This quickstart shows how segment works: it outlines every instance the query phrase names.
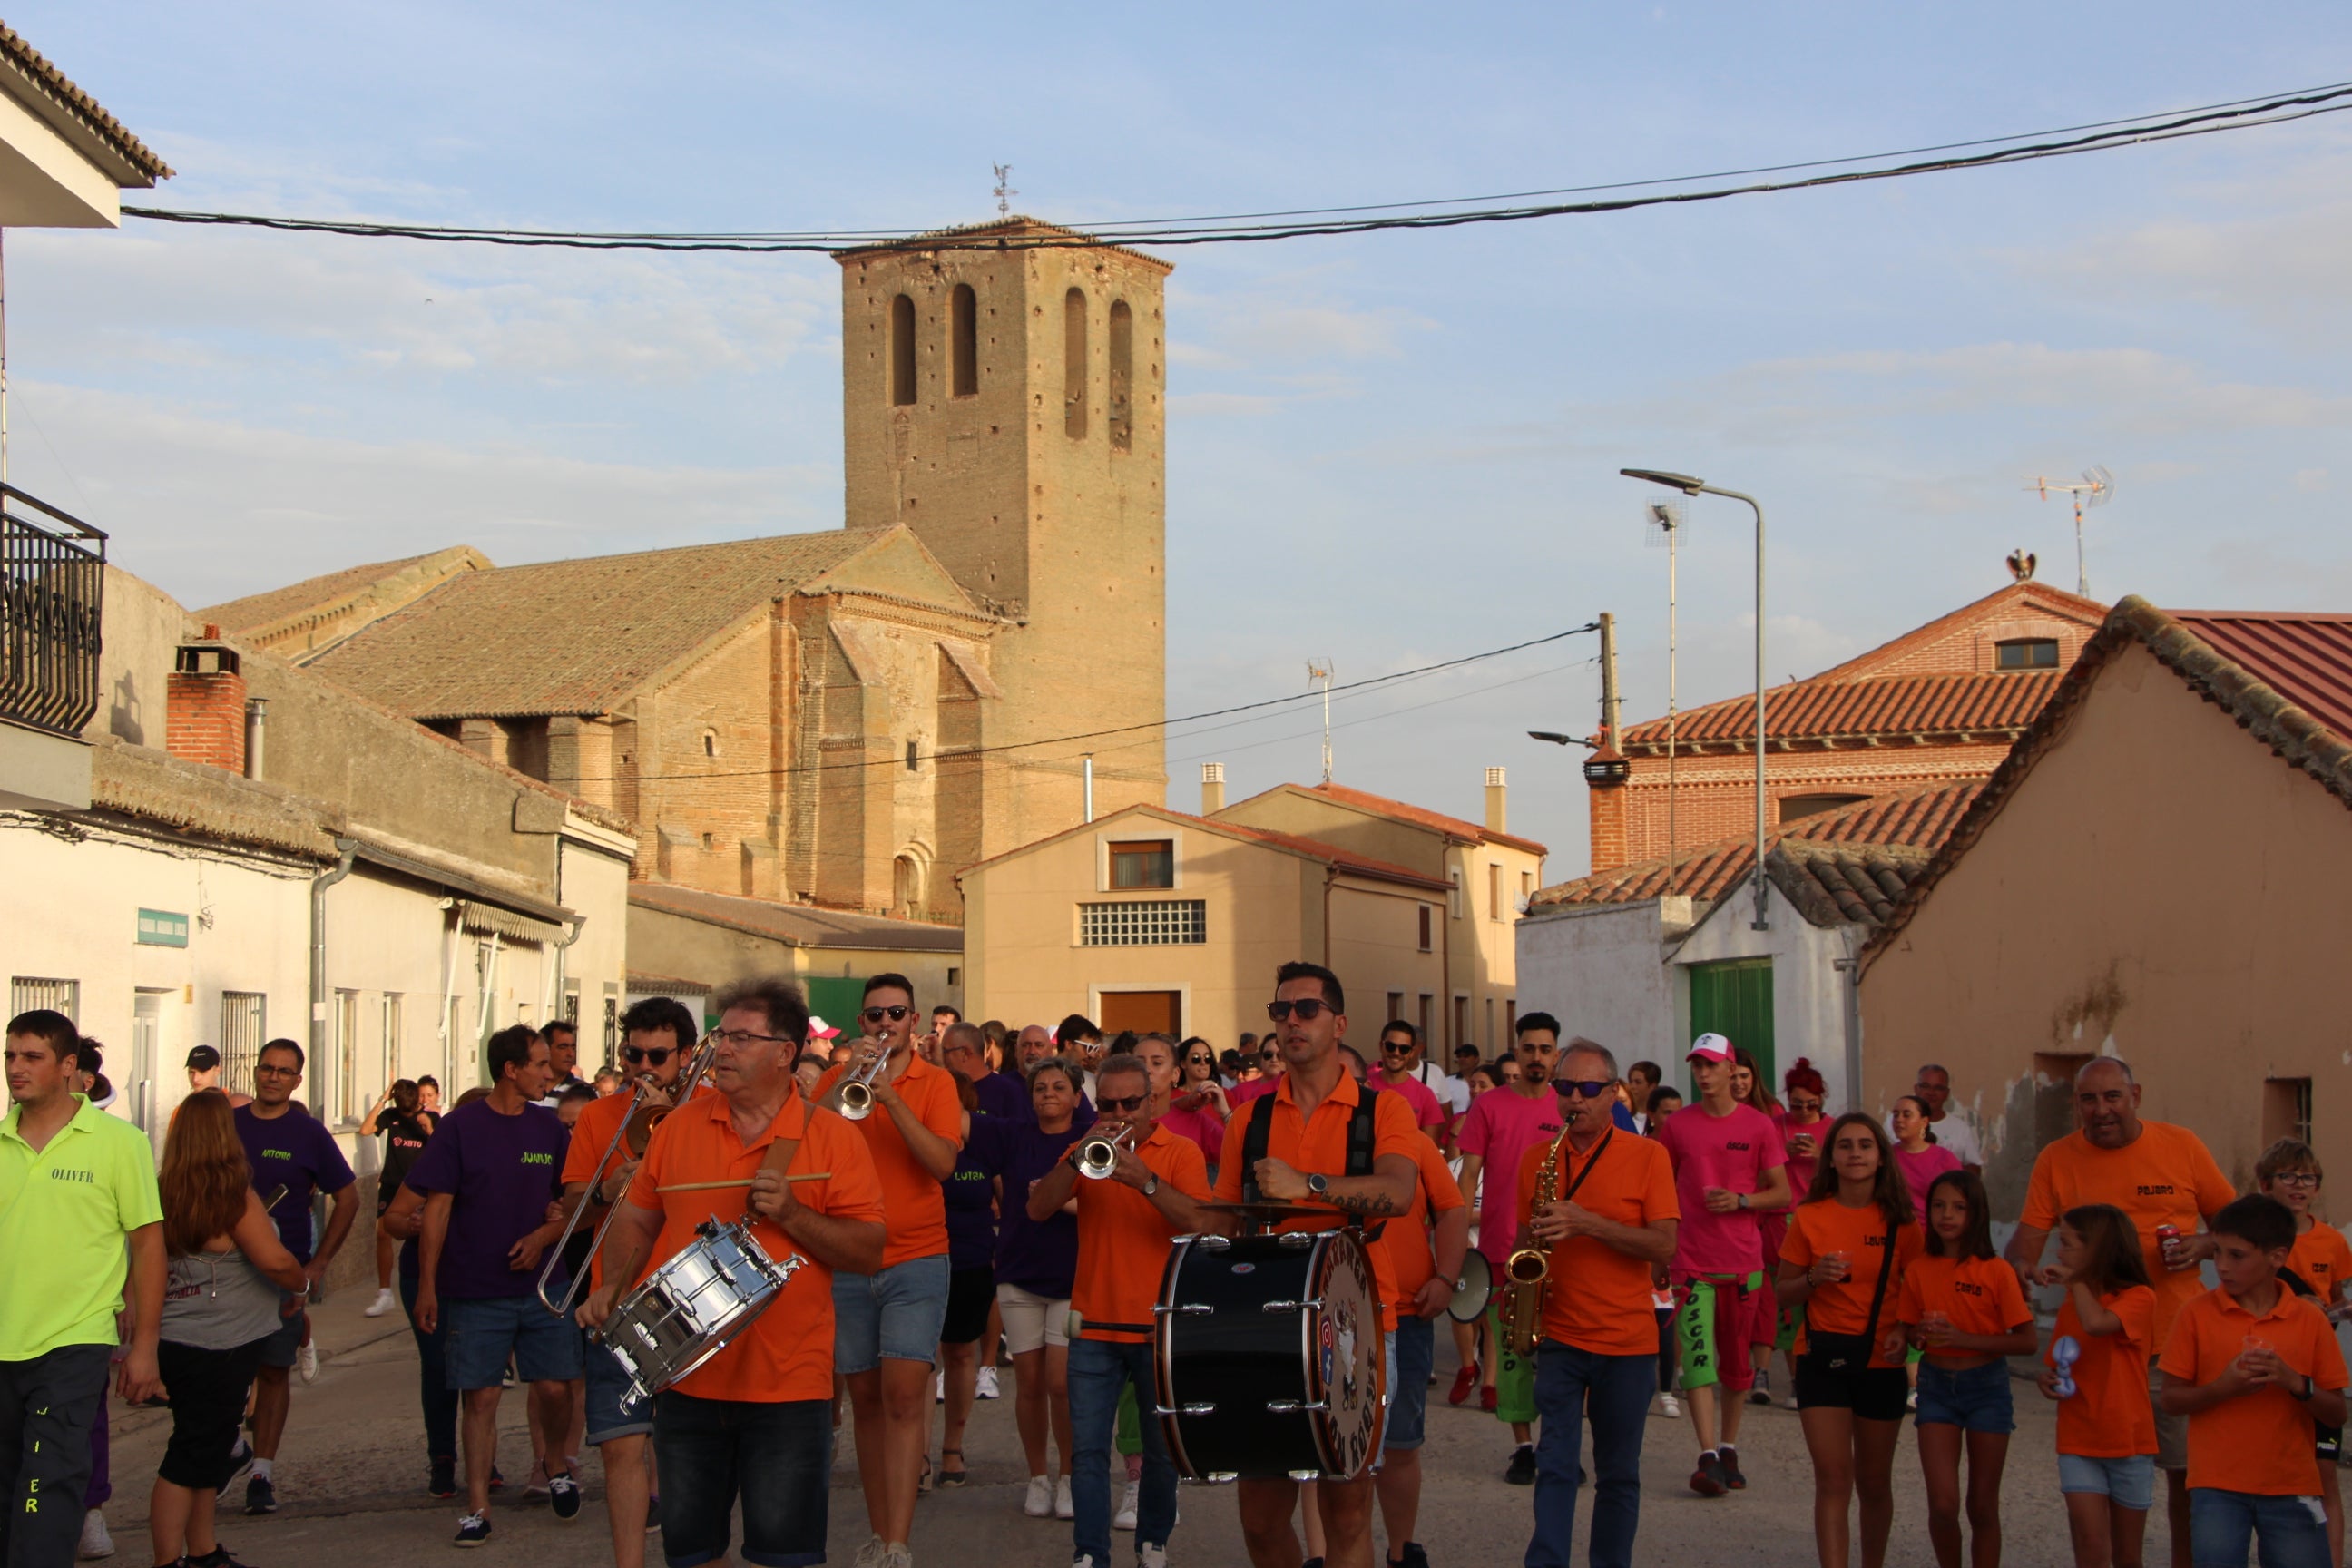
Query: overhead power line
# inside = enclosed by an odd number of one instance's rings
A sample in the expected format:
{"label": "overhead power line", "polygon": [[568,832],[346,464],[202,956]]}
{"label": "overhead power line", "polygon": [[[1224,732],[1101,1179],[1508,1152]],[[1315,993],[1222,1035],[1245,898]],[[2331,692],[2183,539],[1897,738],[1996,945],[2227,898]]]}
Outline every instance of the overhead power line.
{"label": "overhead power line", "polygon": [[[2339,83],[2170,112],[2008,136],[1988,137],[1895,152],[1501,195],[1084,225],[1082,234],[1003,236],[975,230],[852,230],[771,232],[602,232],[387,223],[122,206],[124,215],[161,222],[517,247],[828,254],[864,248],[1014,250],[1077,247],[1108,243],[1162,246],[1248,243],[1406,229],[1449,227],[1608,213],[2011,164],[2287,122],[2352,109],[2352,83]],[[1797,179],[1759,181],[1750,175],[1826,170]],[[1643,192],[1577,201],[1536,199],[1610,192]],[[1738,178],[1749,183],[1685,189],[1660,188]]]}

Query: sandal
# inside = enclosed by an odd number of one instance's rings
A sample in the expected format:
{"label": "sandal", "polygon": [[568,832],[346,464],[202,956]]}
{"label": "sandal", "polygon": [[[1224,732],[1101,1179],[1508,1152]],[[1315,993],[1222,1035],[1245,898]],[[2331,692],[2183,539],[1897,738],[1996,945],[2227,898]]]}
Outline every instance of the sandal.
{"label": "sandal", "polygon": [[962,1487],[968,1483],[968,1471],[960,1466],[954,1468],[947,1468],[945,1462],[947,1454],[954,1454],[960,1461],[964,1458],[961,1448],[943,1448],[936,1484],[941,1488]]}
{"label": "sandal", "polygon": [[931,1491],[934,1484],[933,1468],[927,1454],[922,1462],[922,1466],[919,1479],[919,1496]]}

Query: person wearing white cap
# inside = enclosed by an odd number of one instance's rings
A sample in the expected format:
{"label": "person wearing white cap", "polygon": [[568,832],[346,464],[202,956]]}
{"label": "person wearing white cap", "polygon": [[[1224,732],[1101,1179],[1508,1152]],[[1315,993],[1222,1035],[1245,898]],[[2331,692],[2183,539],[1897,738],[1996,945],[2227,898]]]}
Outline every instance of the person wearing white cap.
{"label": "person wearing white cap", "polygon": [[1665,1121],[1656,1133],[1673,1160],[1681,1216],[1669,1278],[1682,1300],[1674,1332],[1688,1408],[1701,1452],[1689,1486],[1704,1497],[1745,1488],[1735,1448],[1747,1393],[1755,1380],[1748,1355],[1753,1315],[1769,1310],[1774,1299],[1764,1289],[1759,1214],[1785,1209],[1791,1200],[1782,1142],[1769,1117],[1737,1100],[1734,1090],[1735,1046],[1725,1036],[1710,1032],[1697,1037],[1686,1057],[1696,1092],[1695,1101]]}

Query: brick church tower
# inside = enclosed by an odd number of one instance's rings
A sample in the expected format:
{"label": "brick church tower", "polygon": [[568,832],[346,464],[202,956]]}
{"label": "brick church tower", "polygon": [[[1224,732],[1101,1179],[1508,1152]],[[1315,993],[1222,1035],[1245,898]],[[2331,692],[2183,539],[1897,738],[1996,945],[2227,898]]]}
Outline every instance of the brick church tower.
{"label": "brick church tower", "polygon": [[1165,713],[1164,377],[1163,287],[1168,263],[1018,216],[927,237],[936,247],[883,247],[842,255],[846,524],[854,531],[906,524],[999,626],[988,668],[997,690],[971,731],[940,738],[942,768],[958,746],[988,748],[965,766],[978,773],[977,858],[992,856],[1082,820],[1082,753],[1093,752],[1097,816],[1165,796],[1164,743],[1156,727],[1081,742],[1027,745],[1054,737],[1158,722]]}

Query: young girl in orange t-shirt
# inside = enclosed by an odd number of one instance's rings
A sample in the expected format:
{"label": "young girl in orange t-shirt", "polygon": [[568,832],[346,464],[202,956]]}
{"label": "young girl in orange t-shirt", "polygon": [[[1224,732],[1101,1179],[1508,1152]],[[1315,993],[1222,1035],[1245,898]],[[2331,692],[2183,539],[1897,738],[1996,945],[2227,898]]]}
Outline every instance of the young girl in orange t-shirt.
{"label": "young girl in orange t-shirt", "polygon": [[[2147,1381],[2157,1304],[2136,1226],[2119,1208],[2090,1204],[2066,1211],[2060,1219],[2056,1264],[2042,1278],[2065,1289],[2041,1384],[2044,1396],[2060,1401],[2055,1437],[2060,1474],[2076,1568],[2139,1568],[2145,1523],[2153,1498],[2157,1434]],[[2059,1342],[2071,1337],[2081,1353],[2069,1371],[2074,1392],[2061,1398],[2054,1353]]]}
{"label": "young girl in orange t-shirt", "polygon": [[1929,1533],[1939,1568],[1960,1568],[1962,1546],[1960,1468],[1964,1445],[1968,1462],[1967,1510],[1973,1568],[1995,1568],[2000,1558],[2000,1489],[2014,1418],[2006,1356],[2033,1353],[2036,1344],[2032,1313],[2014,1269],[1997,1257],[1990,1240],[1989,1204],[1980,1178],[1958,1170],[1938,1173],[1927,1187],[1925,1254],[1905,1271],[1896,1317],[1923,1356],[1919,1368],[1916,1427],[1928,1505]]}

